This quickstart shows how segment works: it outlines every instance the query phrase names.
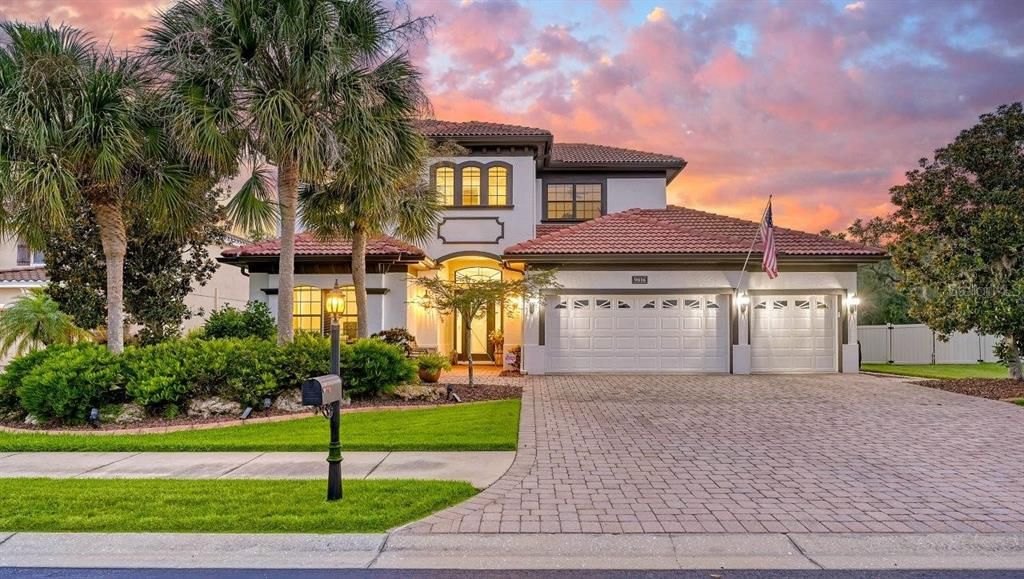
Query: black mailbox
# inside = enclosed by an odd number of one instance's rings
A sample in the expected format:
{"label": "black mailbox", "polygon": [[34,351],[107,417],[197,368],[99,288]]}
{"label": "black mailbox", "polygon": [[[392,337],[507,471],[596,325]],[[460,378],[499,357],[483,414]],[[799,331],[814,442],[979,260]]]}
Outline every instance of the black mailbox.
{"label": "black mailbox", "polygon": [[342,400],[342,379],[337,375],[329,374],[308,379],[303,382],[301,387],[302,399],[303,405],[312,406],[323,406]]}

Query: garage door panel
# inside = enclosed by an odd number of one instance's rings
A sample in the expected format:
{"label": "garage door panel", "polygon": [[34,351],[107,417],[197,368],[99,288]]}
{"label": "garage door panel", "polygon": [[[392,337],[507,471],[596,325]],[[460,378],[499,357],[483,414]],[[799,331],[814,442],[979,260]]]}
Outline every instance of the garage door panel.
{"label": "garage door panel", "polygon": [[833,372],[837,370],[837,340],[834,304],[835,296],[766,296],[757,298],[752,309],[751,330],[751,356],[752,370],[756,372]]}
{"label": "garage door panel", "polygon": [[650,295],[642,296],[590,295],[555,298],[548,301],[548,315],[553,318],[547,334],[555,339],[546,342],[555,346],[549,354],[552,371],[576,372],[609,371],[728,372],[728,316],[722,314],[719,306],[727,301],[717,296]]}

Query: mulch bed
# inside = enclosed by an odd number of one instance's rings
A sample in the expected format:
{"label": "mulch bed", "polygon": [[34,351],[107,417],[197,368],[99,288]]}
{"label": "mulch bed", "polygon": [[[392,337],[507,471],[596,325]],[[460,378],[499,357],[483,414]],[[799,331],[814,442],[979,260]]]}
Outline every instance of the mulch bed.
{"label": "mulch bed", "polygon": [[999,400],[1024,398],[1024,382],[1011,379],[994,379],[970,378],[968,379],[931,380],[914,382],[914,384],[947,391],[985,398]]}
{"label": "mulch bed", "polygon": [[[36,426],[27,425],[22,421],[0,421],[0,426],[28,430],[48,430],[56,428],[70,432],[102,430],[109,431],[186,426],[221,423],[225,426],[241,424],[240,411],[238,416],[213,416],[206,418],[182,416],[172,419],[157,417],[148,417],[141,421],[127,424],[101,423],[97,429],[87,425],[56,427],[52,425],[43,424]],[[522,398],[522,388],[518,386],[481,384],[470,387],[464,384],[453,384],[453,390],[463,402],[479,402]],[[347,408],[361,408],[384,407],[392,408],[405,407],[451,405],[457,404],[454,399],[443,399],[434,401],[420,400],[409,401],[396,398],[373,398],[364,400],[354,400]],[[296,412],[287,412],[275,409],[264,411],[254,411],[250,418],[259,418],[284,416],[300,417],[317,415],[313,409]]]}

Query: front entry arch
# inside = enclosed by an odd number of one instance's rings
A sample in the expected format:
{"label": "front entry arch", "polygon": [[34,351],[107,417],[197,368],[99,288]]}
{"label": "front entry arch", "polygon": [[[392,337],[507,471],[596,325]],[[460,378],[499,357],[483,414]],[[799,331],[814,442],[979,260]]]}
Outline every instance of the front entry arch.
{"label": "front entry arch", "polygon": [[[501,318],[498,314],[499,309],[495,303],[490,303],[467,325],[460,315],[456,314],[454,342],[460,361],[467,361],[471,355],[474,361],[494,361],[495,349],[490,337],[496,329],[501,329]],[[455,281],[477,281],[498,280],[502,279],[502,273],[500,269],[484,266],[469,266],[456,270],[454,274]]]}

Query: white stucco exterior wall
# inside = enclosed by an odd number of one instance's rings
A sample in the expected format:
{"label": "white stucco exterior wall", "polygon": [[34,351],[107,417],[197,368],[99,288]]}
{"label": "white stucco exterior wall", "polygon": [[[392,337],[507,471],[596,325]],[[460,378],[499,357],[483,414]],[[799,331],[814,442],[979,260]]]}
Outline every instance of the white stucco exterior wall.
{"label": "white stucco exterior wall", "polygon": [[633,208],[654,209],[666,209],[666,178],[608,178],[607,183],[607,213],[613,213]]}

